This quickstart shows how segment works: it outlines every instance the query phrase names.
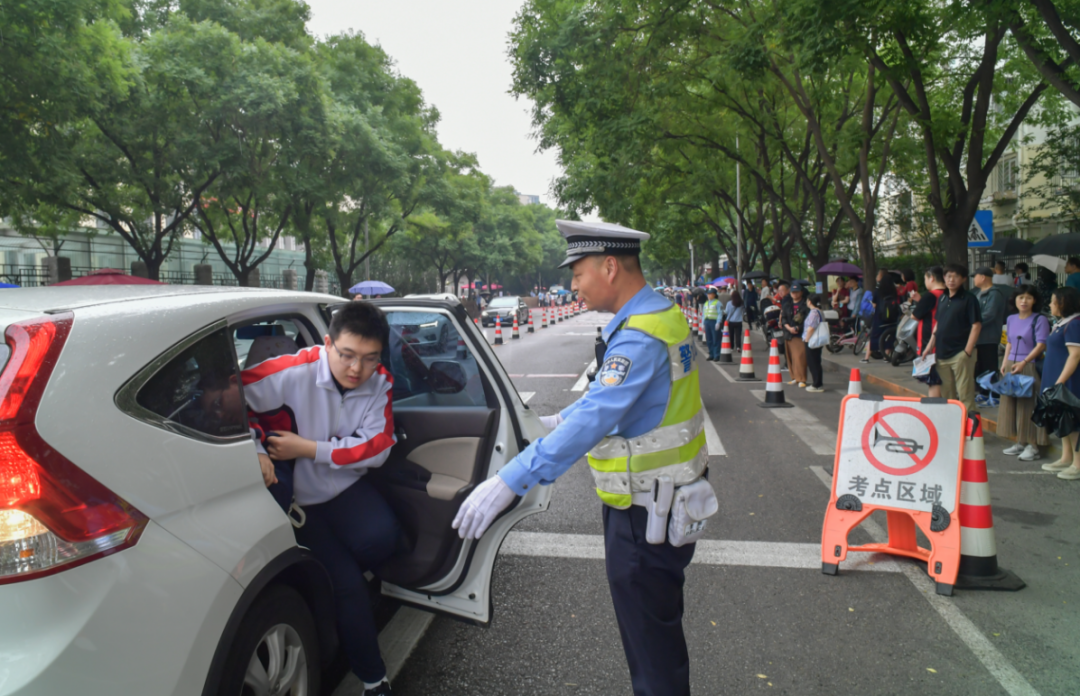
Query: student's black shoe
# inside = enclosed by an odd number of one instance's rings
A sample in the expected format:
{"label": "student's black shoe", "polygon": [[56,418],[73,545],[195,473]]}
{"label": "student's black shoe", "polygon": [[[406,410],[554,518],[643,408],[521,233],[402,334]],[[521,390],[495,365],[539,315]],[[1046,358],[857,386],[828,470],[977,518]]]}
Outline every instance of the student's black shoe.
{"label": "student's black shoe", "polygon": [[364,692],[364,696],[392,696],[392,690],[389,681],[384,681],[373,688],[366,689]]}

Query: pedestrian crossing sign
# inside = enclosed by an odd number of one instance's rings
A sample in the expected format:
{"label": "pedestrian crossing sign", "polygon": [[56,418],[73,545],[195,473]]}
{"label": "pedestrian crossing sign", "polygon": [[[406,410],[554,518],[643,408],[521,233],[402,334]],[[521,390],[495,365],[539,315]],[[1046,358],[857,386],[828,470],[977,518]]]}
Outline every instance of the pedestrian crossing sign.
{"label": "pedestrian crossing sign", "polygon": [[992,211],[977,211],[968,229],[968,242],[967,246],[970,248],[982,248],[991,246],[993,242],[993,215]]}

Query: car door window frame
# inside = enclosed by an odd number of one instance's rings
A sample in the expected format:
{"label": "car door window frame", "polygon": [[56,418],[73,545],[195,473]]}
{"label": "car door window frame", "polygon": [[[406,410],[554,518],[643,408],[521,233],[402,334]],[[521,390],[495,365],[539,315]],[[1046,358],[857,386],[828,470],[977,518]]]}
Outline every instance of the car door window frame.
{"label": "car door window frame", "polygon": [[[152,360],[121,386],[114,396],[114,402],[120,410],[132,417],[153,426],[173,433],[209,444],[222,445],[232,444],[245,440],[252,440],[249,431],[230,436],[216,436],[191,428],[148,409],[138,402],[137,395],[155,375],[186,350],[218,331],[228,331],[228,321],[221,319],[201,328],[175,344]],[[227,342],[231,359],[238,375],[239,367],[234,346],[231,339]],[[243,399],[243,385],[238,383],[241,399]]]}

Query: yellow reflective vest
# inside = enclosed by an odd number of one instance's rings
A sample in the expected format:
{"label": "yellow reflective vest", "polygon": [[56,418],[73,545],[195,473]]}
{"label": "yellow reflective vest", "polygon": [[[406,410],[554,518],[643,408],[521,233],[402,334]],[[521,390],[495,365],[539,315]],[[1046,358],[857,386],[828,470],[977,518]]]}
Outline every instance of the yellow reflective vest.
{"label": "yellow reflective vest", "polygon": [[704,306],[704,319],[715,321],[719,316],[720,308],[720,304],[719,300],[707,300]]}
{"label": "yellow reflective vest", "polygon": [[607,436],[588,453],[588,461],[594,476],[597,493],[606,505],[625,510],[632,504],[632,493],[650,491],[654,479],[662,475],[671,476],[675,486],[686,485],[701,477],[707,465],[707,450],[695,348],[691,331],[677,305],[658,312],[635,315],[628,318],[622,330],[639,331],[663,343],[667,348],[671,379],[671,385],[664,417],[657,427],[637,437]]}

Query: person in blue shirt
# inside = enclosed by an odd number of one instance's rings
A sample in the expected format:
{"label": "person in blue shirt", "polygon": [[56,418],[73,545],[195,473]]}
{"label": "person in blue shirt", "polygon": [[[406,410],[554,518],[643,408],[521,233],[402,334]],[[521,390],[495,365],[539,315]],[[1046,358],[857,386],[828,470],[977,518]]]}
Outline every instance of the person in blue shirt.
{"label": "person in blue shirt", "polygon": [[463,504],[452,524],[464,539],[479,538],[501,511],[534,486],[551,484],[587,452],[603,507],[607,576],[636,696],[689,696],[689,658],[682,626],[684,570],[694,555],[694,543],[675,547],[670,539],[646,542],[652,512],[646,508],[651,483],[666,477],[676,489],[701,482],[707,463],[694,340],[677,307],[646,284],[637,255],[647,234],[608,224],[556,221],[569,244],[565,265],[572,266],[573,286],[590,310],[609,311],[615,315],[602,331],[603,344],[598,344],[598,372],[587,394],[555,415],[541,419],[552,432],[531,444],[493,477],[479,486]]}
{"label": "person in blue shirt", "polygon": [[1065,271],[1067,275],[1065,283],[1065,286],[1074,288],[1080,292],[1080,258],[1076,257],[1070,257],[1066,263]]}

